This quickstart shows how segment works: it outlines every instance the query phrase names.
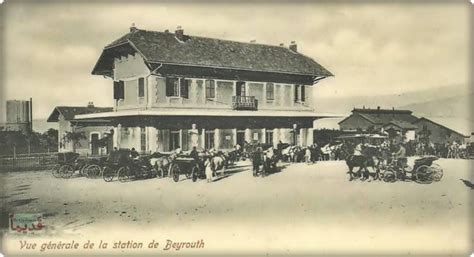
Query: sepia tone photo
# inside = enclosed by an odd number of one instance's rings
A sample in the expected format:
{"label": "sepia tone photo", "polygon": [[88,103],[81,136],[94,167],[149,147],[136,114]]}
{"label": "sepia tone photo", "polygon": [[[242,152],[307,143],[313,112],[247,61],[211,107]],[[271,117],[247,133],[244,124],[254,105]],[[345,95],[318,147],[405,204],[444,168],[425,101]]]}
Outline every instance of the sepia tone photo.
{"label": "sepia tone photo", "polygon": [[60,1],[5,0],[0,6],[0,200],[1,256],[55,255],[62,256],[91,255],[370,255],[381,256],[408,255],[471,256],[473,250],[473,195],[474,131],[472,74],[472,45],[473,5],[468,1],[389,1],[203,2]]}

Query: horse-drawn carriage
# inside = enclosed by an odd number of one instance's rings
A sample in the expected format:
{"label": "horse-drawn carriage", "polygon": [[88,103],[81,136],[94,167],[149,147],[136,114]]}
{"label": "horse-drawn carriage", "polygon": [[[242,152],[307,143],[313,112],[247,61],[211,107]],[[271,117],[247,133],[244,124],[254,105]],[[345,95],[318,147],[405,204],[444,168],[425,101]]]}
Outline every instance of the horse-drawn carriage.
{"label": "horse-drawn carriage", "polygon": [[58,164],[52,168],[52,175],[57,178],[69,178],[73,176],[77,171],[79,175],[88,177],[89,178],[95,178],[100,175],[101,171],[100,164],[103,159],[97,158],[89,158],[81,157],[79,153],[69,152],[62,152],[58,154]]}
{"label": "horse-drawn carriage", "polygon": [[178,182],[181,175],[185,175],[187,179],[191,178],[193,182],[196,182],[198,178],[204,178],[204,165],[202,159],[196,159],[189,156],[176,156],[172,161],[169,168],[169,173],[173,180],[173,181]]}
{"label": "horse-drawn carriage", "polygon": [[104,181],[108,182],[112,181],[116,177],[120,182],[125,182],[131,179],[140,178],[150,178],[156,176],[156,172],[151,166],[147,156],[141,156],[135,159],[131,157],[131,151],[127,149],[120,149],[110,153],[108,157],[104,166],[102,174]]}
{"label": "horse-drawn carriage", "polygon": [[388,182],[394,182],[398,180],[404,180],[409,178],[413,181],[418,183],[427,184],[440,181],[443,175],[443,169],[437,164],[433,162],[439,158],[435,156],[426,156],[415,160],[413,168],[405,164],[403,168],[398,164],[396,159],[393,159],[384,169],[382,176],[383,181]]}

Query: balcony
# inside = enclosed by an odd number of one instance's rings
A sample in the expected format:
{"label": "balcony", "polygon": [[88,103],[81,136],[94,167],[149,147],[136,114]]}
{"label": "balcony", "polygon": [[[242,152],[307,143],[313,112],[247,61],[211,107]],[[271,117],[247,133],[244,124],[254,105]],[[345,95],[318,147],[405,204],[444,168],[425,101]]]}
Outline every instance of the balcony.
{"label": "balcony", "polygon": [[258,108],[258,103],[257,98],[256,100],[254,96],[233,96],[232,99],[232,108],[235,110],[257,110]]}

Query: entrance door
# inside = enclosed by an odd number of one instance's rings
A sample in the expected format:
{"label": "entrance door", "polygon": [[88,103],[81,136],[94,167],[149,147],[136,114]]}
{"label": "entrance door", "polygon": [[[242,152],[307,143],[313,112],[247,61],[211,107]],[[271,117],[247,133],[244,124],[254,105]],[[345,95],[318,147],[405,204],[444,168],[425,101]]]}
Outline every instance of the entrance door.
{"label": "entrance door", "polygon": [[179,131],[171,131],[170,136],[170,143],[169,147],[170,151],[176,150],[180,143],[180,135]]}
{"label": "entrance door", "polygon": [[91,143],[91,154],[94,155],[98,155],[99,153],[99,145],[98,147],[99,134],[95,133],[92,134],[90,139]]}
{"label": "entrance door", "polygon": [[236,96],[246,96],[246,93],[245,82],[236,82]]}
{"label": "entrance door", "polygon": [[237,144],[238,144],[242,147],[244,147],[245,137],[245,131],[237,131]]}

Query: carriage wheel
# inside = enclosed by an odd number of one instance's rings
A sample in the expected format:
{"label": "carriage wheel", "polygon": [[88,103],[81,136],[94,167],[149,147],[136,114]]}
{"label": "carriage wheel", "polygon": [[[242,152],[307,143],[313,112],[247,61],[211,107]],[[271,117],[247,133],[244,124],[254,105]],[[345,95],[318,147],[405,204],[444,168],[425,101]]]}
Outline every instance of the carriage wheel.
{"label": "carriage wheel", "polygon": [[392,183],[396,181],[397,179],[395,173],[392,169],[390,169],[386,170],[383,174],[383,181],[388,183]]}
{"label": "carriage wheel", "polygon": [[193,182],[196,182],[198,177],[199,172],[199,168],[196,166],[195,165],[192,169],[191,173],[191,177]]}
{"label": "carriage wheel", "polygon": [[423,166],[418,167],[415,172],[416,182],[422,184],[428,184],[433,182],[433,174],[429,166],[425,165],[421,165]]}
{"label": "carriage wheel", "polygon": [[69,165],[62,165],[59,170],[59,172],[62,178],[69,178],[74,174],[74,170],[73,166]]}
{"label": "carriage wheel", "polygon": [[103,180],[107,182],[111,182],[113,179],[115,175],[115,171],[112,168],[108,167],[104,167],[103,171],[102,172],[102,176]]}
{"label": "carriage wheel", "polygon": [[85,172],[87,177],[90,178],[96,178],[100,176],[101,170],[100,166],[93,164],[88,166]]}
{"label": "carriage wheel", "polygon": [[51,170],[53,177],[57,178],[61,178],[61,174],[59,170],[60,170],[61,166],[62,165],[58,164],[54,166]]}
{"label": "carriage wheel", "polygon": [[130,175],[130,170],[127,166],[123,166],[122,168],[121,166],[117,172],[117,176],[119,181],[123,183],[129,180],[131,173]]}
{"label": "carriage wheel", "polygon": [[178,182],[179,180],[180,170],[179,165],[175,164],[171,167],[171,174],[174,182]]}
{"label": "carriage wheel", "polygon": [[437,164],[432,164],[430,168],[433,172],[433,180],[437,182],[439,182],[443,176],[443,169]]}
{"label": "carriage wheel", "polygon": [[87,171],[88,166],[89,166],[88,164],[84,164],[79,170],[79,174],[82,176],[86,176],[86,177],[88,176]]}

